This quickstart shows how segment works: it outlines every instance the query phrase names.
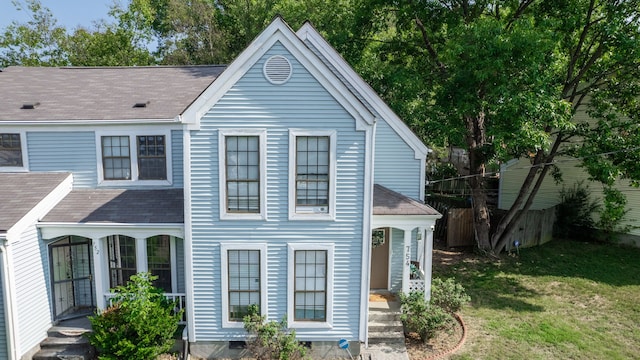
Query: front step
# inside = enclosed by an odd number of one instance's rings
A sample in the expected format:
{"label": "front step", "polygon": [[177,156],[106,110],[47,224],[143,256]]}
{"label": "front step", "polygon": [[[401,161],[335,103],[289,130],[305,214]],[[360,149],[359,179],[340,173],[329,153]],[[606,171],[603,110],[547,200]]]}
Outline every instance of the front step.
{"label": "front step", "polygon": [[379,307],[370,307],[368,319],[368,329],[369,331],[368,344],[394,343],[404,343],[404,331],[400,316],[399,304],[388,303]]}
{"label": "front step", "polygon": [[84,328],[60,326],[54,326],[48,332],[48,337],[40,343],[40,351],[33,356],[33,360],[91,360],[96,359],[96,352],[93,346],[92,347],[84,334],[90,330]]}

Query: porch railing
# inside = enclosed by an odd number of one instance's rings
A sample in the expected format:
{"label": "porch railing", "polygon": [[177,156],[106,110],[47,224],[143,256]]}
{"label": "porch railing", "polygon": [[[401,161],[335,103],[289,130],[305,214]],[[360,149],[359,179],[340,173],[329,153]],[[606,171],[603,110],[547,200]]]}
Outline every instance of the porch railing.
{"label": "porch railing", "polygon": [[409,292],[420,291],[424,291],[425,289],[425,285],[424,274],[423,270],[419,269],[412,278],[409,279]]}
{"label": "porch railing", "polygon": [[[186,314],[186,293],[164,293],[165,298],[175,303],[176,305],[174,309],[175,312],[178,312],[182,310],[182,317],[179,323],[183,325],[186,324],[187,315]],[[105,301],[107,306],[111,306],[115,297],[116,293],[107,293],[103,296],[105,296]]]}

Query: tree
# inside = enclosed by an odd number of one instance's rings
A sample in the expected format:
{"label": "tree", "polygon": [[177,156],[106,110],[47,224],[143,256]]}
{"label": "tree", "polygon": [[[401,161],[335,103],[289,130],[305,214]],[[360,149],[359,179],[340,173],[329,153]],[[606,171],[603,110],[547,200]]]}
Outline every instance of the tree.
{"label": "tree", "polygon": [[[563,155],[579,156],[592,177],[611,185],[615,178],[640,179],[639,160],[638,96],[639,92],[640,10],[638,1],[574,0],[480,0],[433,0],[391,4],[381,0],[361,0],[354,29],[366,45],[355,65],[391,105],[428,142],[442,142],[464,146],[469,150],[476,239],[480,250],[494,255],[502,251],[510,234],[516,229],[521,216],[531,205],[543,180],[553,168],[554,158]],[[486,198],[484,175],[489,163],[524,157],[530,159],[531,167],[513,205],[498,223],[491,224]],[[587,106],[596,123],[581,123],[573,114]]]}
{"label": "tree", "polygon": [[[0,68],[13,65],[36,66],[58,66],[67,64],[66,55],[60,46],[66,36],[66,29],[58,25],[50,10],[42,6],[38,0],[26,0],[26,10],[31,13],[31,19],[24,23],[13,22],[0,33]],[[18,2],[11,1],[16,8],[23,10]]]}

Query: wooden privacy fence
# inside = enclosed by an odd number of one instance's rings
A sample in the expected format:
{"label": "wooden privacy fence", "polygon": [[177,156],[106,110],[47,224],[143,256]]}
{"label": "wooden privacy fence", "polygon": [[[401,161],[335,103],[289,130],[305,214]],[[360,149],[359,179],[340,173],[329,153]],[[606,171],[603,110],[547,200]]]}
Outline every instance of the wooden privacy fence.
{"label": "wooden privacy fence", "polygon": [[[473,225],[473,210],[470,208],[462,208],[454,207],[438,200],[429,202],[430,205],[440,212],[443,216],[436,224],[434,234],[437,240],[446,240],[447,247],[452,247],[471,246],[475,245],[475,241]],[[543,244],[551,240],[553,235],[553,228],[555,221],[555,207],[542,210],[529,210],[521,219],[517,229],[512,234],[507,242],[506,249],[508,251],[514,249],[514,244],[517,240],[520,247],[531,247]],[[492,223],[496,225],[504,213],[504,210],[495,210],[492,216]]]}

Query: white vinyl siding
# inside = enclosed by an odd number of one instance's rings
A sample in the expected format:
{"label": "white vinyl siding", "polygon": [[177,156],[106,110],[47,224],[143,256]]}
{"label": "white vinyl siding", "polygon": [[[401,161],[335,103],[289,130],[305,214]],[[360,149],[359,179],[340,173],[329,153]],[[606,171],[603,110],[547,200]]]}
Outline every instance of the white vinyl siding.
{"label": "white vinyl siding", "polygon": [[4,303],[4,282],[6,266],[0,257],[0,359],[9,359],[8,349],[6,319],[6,313],[7,309]]}
{"label": "white vinyl siding", "polygon": [[390,242],[390,261],[389,265],[390,279],[390,290],[393,292],[402,292],[402,281],[404,258],[404,233],[401,229],[392,228],[389,236]]}
{"label": "white vinyl siding", "polygon": [[[598,182],[588,181],[589,176],[583,168],[578,167],[579,161],[573,158],[562,157],[556,159],[556,163],[562,174],[563,183],[557,184],[551,175],[547,175],[532,204],[531,210],[547,209],[556,205],[560,202],[560,195],[563,185],[568,189],[582,181],[584,187],[588,186],[592,199],[602,203],[603,195],[603,189],[602,184]],[[508,209],[513,203],[528,172],[531,165],[530,161],[523,159],[521,160],[514,160],[501,168],[499,198],[499,208]],[[640,218],[640,189],[628,185],[628,180],[620,180],[613,185],[624,194],[627,200],[627,207],[630,211],[625,217],[624,224],[634,225],[634,221]],[[630,230],[629,234],[640,236],[640,228]],[[598,219],[597,214],[594,214],[594,219]]]}
{"label": "white vinyl siding", "polygon": [[[193,266],[195,337],[198,341],[216,341],[245,340],[245,330],[223,328],[221,284],[221,257],[219,243],[251,244],[256,241],[268,243],[267,256],[268,269],[267,282],[268,319],[280,321],[287,313],[288,243],[310,244],[334,243],[334,273],[346,275],[335,277],[333,285],[333,328],[320,331],[309,329],[297,329],[298,336],[306,341],[335,340],[341,337],[358,339],[361,294],[359,285],[354,287],[354,281],[360,282],[363,235],[365,139],[365,132],[355,130],[355,121],[349,114],[280,44],[276,44],[235,84],[201,120],[199,130],[191,132],[191,190]],[[218,129],[251,129],[256,127],[266,129],[266,216],[264,220],[247,220],[239,224],[234,221],[217,221],[221,216],[218,190],[220,186],[219,139]],[[336,174],[335,221],[289,221],[289,129],[299,129],[325,131],[330,128],[336,132]],[[293,75],[284,85],[273,85],[264,78],[262,68],[265,59],[277,53],[286,54],[293,66]]]}
{"label": "white vinyl siding", "polygon": [[19,241],[15,242],[11,247],[13,252],[13,271],[16,287],[16,298],[17,317],[16,321],[17,327],[18,353],[22,354],[33,348],[46,338],[46,332],[52,325],[51,293],[48,263],[48,255],[47,246],[41,244],[38,238],[38,232],[35,226],[30,226],[21,236]]}

